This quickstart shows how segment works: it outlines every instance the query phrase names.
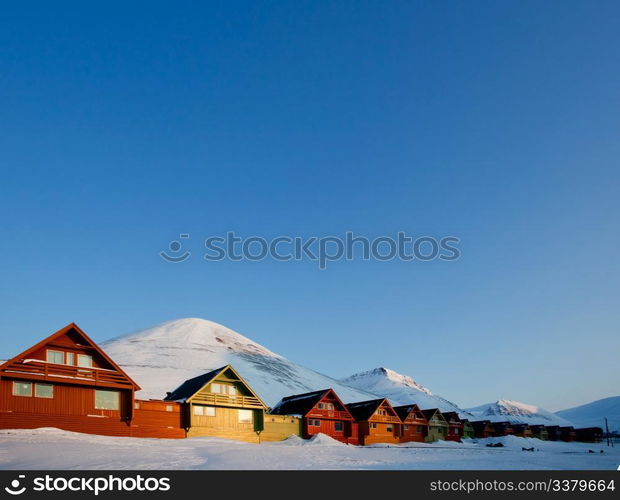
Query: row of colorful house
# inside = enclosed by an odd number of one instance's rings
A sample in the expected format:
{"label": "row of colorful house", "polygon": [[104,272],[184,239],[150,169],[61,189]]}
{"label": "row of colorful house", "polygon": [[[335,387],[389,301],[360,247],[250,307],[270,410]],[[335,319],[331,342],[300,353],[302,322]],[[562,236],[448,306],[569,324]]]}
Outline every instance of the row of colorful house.
{"label": "row of colorful house", "polygon": [[576,429],[566,427],[517,425],[506,422],[470,421],[460,418],[457,412],[442,412],[438,409],[421,409],[415,404],[393,407],[385,397],[345,405],[332,388],[286,397],[270,409],[232,366],[228,365],[188,380],[159,401],[135,398],[140,387],[96,344],[73,322],[0,366],[0,429],[52,427],[86,433],[120,436],[175,438],[210,436],[253,442],[278,441],[296,435],[307,439],[321,432],[346,444],[363,445],[379,443],[429,442],[439,440],[459,441],[466,438],[512,435],[544,439],[596,441],[601,439],[602,430],[598,428]]}

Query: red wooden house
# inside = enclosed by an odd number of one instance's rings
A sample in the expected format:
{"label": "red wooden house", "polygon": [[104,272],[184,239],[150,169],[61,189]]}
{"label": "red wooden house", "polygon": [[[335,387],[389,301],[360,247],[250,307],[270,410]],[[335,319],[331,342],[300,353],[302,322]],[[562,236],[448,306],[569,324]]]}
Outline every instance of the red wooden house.
{"label": "red wooden house", "polygon": [[141,388],[98,346],[75,324],[71,323],[20,354],[0,365],[0,428],[27,428],[54,427],[66,430],[86,433],[121,436],[184,437],[184,430],[181,426],[179,408],[164,408],[165,416],[161,421],[166,423],[166,430],[161,430],[160,420],[140,411],[135,400],[135,392]]}
{"label": "red wooden house", "polygon": [[290,415],[302,417],[302,437],[307,439],[317,434],[322,433],[344,443],[351,444],[358,444],[358,427],[352,415],[344,404],[332,389],[326,389],[307,393],[289,396],[282,399],[269,413],[275,415]]}
{"label": "red wooden house", "polygon": [[504,421],[500,422],[493,422],[494,430],[494,436],[499,437],[509,435],[514,435],[514,427],[512,423],[508,421]]}
{"label": "red wooden house", "polygon": [[359,443],[363,445],[375,443],[399,443],[401,434],[402,422],[395,410],[385,398],[348,404],[346,406],[354,418],[358,425],[359,439]]}
{"label": "red wooden house", "polygon": [[460,442],[463,436],[463,424],[457,412],[442,412],[443,415],[448,424],[448,428],[445,440],[449,441],[453,441]]}
{"label": "red wooden house", "polygon": [[428,431],[428,422],[423,413],[415,403],[411,405],[407,405],[395,407],[394,408],[402,423],[402,429],[400,437],[400,442],[424,442]]}
{"label": "red wooden house", "polygon": [[476,421],[470,422],[474,430],[474,436],[477,438],[487,438],[495,436],[495,429],[494,425],[491,421],[487,420],[480,421]]}

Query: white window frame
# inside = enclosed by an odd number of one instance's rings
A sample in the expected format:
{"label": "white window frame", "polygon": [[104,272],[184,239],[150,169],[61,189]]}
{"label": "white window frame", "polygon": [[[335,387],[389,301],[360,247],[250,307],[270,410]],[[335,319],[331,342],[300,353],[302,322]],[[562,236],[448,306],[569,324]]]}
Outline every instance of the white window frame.
{"label": "white window frame", "polygon": [[[95,389],[94,393],[95,401],[94,400],[95,409],[102,410],[115,411],[119,411],[120,409],[120,391]],[[103,393],[116,394],[117,398],[115,408],[110,408],[98,407],[97,404],[97,393]]]}
{"label": "white window frame", "polygon": [[[77,365],[81,368],[92,368],[93,366],[93,357],[90,355],[82,354],[78,354],[77,357]],[[89,360],[89,364],[84,366],[80,360],[87,359]]]}
{"label": "white window frame", "polygon": [[[254,421],[254,417],[253,412],[252,410],[242,409],[238,409],[238,423],[245,424],[252,424]],[[244,415],[249,415],[249,418],[245,418],[241,416]]]}
{"label": "white window frame", "polygon": [[[21,381],[13,381],[12,394],[13,396],[24,397],[32,397],[33,391],[33,386],[32,382]],[[16,387],[20,384],[28,384],[30,387],[30,394],[20,394],[16,392]]]}
{"label": "white window frame", "polygon": [[75,354],[72,352],[66,352],[65,355],[65,364],[73,366],[75,365]]}
{"label": "white window frame", "polygon": [[166,405],[166,411],[169,412],[173,412],[173,405]]}
{"label": "white window frame", "polygon": [[[65,364],[65,353],[66,352],[52,349],[47,349],[46,354],[46,359],[47,363],[56,364]],[[63,360],[59,363],[55,361],[51,361],[50,358],[52,353],[55,354],[60,354]]]}
{"label": "white window frame", "polygon": [[217,394],[221,394],[222,392],[222,384],[218,383],[212,383],[211,386],[211,392]]}
{"label": "white window frame", "polygon": [[[47,399],[53,399],[54,397],[54,388],[53,384],[39,383],[35,383],[34,386],[34,397],[38,398]],[[37,389],[42,387],[47,387],[51,388],[51,395],[47,396],[45,396],[37,394]]]}

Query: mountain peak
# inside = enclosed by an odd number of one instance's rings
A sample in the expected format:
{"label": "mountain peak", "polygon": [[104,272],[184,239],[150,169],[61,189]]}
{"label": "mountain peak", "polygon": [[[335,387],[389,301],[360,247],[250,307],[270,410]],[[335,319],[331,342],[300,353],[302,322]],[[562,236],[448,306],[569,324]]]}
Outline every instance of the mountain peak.
{"label": "mountain peak", "polygon": [[500,421],[509,421],[513,423],[543,424],[550,425],[573,425],[568,421],[540,407],[533,405],[513,400],[505,399],[500,399],[495,402],[467,409],[478,418],[499,422]]}
{"label": "mountain peak", "polygon": [[282,397],[332,386],[345,402],[351,402],[369,399],[375,396],[347,386],[332,378],[292,362],[248,338],[223,325],[205,319],[192,317],[172,320],[141,330],[117,337],[101,344],[103,348],[143,389],[138,394],[138,398],[160,398],[177,387],[186,380],[230,364],[246,379],[268,405],[276,404]]}
{"label": "mountain peak", "polygon": [[423,409],[438,408],[442,411],[456,411],[464,415],[468,414],[453,403],[439,396],[433,394],[430,390],[416,382],[411,376],[404,375],[385,367],[380,367],[352,375],[340,380],[341,382],[361,390],[387,397],[393,404],[400,405],[415,403]]}

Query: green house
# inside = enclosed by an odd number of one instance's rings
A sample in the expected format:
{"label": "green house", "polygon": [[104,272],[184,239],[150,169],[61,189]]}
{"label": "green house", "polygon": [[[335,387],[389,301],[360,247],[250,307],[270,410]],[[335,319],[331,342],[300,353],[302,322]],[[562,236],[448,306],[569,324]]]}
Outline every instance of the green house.
{"label": "green house", "polygon": [[469,420],[468,419],[464,419],[462,420],[463,426],[463,438],[474,438],[475,436],[475,431],[473,426]]}
{"label": "green house", "polygon": [[425,440],[427,442],[433,442],[439,440],[445,440],[448,432],[448,423],[438,408],[423,410],[422,411],[428,422],[428,431]]}

